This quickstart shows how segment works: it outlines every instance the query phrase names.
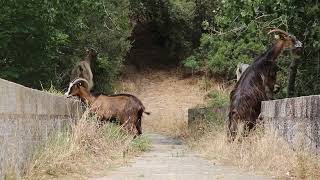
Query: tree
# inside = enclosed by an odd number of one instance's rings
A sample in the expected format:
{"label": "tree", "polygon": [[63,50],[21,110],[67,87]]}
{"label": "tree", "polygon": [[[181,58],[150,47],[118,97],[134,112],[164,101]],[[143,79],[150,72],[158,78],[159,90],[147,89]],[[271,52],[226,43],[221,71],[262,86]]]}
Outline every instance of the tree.
{"label": "tree", "polygon": [[74,63],[80,60],[84,55],[84,47],[95,47],[99,52],[99,59],[96,63],[96,82],[98,89],[105,89],[109,88],[111,80],[114,79],[121,66],[122,59],[130,48],[130,43],[127,38],[129,37],[132,29],[129,18],[128,0],[82,0],[76,1],[70,0],[60,1],[56,0],[48,1],[39,0],[31,1],[19,1],[9,0],[1,3],[0,28],[0,77],[35,88],[41,88],[42,85],[46,87],[52,84],[61,89],[67,86],[69,78],[69,73]]}
{"label": "tree", "polygon": [[[297,70],[297,58],[291,61],[291,57],[286,54],[278,60],[280,71],[278,74],[278,82],[282,85],[282,89],[278,95],[279,97],[283,97],[295,95],[301,95],[316,94],[320,93],[319,66],[318,54],[320,47],[319,39],[320,35],[319,16],[320,10],[318,1],[300,1],[296,0],[284,1],[273,0],[269,1],[239,1],[226,0],[222,1],[214,1],[219,8],[212,7],[212,19],[208,19],[204,24],[208,30],[202,34],[199,47],[195,49],[193,54],[183,62],[187,66],[194,66],[199,71],[208,71],[212,74],[224,77],[226,79],[233,79],[237,62],[251,63],[254,58],[263,52],[266,48],[272,44],[272,38],[267,35],[269,28],[278,27],[287,31],[294,35],[299,39],[303,41],[304,47],[301,53],[301,65]],[[290,71],[287,70],[290,65]]]}

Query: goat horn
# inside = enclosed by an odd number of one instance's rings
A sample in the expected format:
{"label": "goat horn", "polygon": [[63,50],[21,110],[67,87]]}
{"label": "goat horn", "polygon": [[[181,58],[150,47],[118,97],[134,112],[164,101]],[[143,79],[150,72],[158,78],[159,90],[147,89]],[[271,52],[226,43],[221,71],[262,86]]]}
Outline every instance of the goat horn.
{"label": "goat horn", "polygon": [[71,82],[70,83],[68,89],[68,91],[64,94],[69,97],[70,95],[71,88],[72,88],[74,84],[80,81],[82,81],[86,83],[88,88],[89,86],[89,84],[87,80],[83,78],[80,78],[76,79]]}
{"label": "goat horn", "polygon": [[89,83],[86,79],[82,78],[78,78],[76,79],[70,83],[70,86],[72,86],[77,83],[77,82],[82,81],[86,83],[87,87],[89,87]]}
{"label": "goat horn", "polygon": [[279,32],[287,36],[289,36],[291,35],[287,32],[277,28],[276,28],[272,30],[267,33],[270,34],[274,32]]}

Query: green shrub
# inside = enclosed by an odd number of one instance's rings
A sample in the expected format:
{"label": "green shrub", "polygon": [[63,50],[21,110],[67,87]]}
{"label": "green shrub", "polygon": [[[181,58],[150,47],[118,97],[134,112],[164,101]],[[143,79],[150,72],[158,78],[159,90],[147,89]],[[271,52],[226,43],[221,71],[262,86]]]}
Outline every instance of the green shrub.
{"label": "green shrub", "polygon": [[[202,71],[223,77],[225,79],[230,80],[235,78],[235,70],[236,66],[239,62],[246,63],[252,63],[254,59],[265,51],[274,41],[272,36],[266,35],[270,28],[278,27],[291,33],[296,36],[299,40],[303,41],[304,47],[301,53],[300,64],[296,77],[296,96],[312,94],[319,94],[320,90],[319,67],[320,32],[318,15],[320,12],[319,4],[314,1],[279,1],[275,0],[267,1],[240,1],[227,0],[221,1],[218,0],[209,2],[206,1],[202,2],[209,9],[203,8],[208,13],[204,13],[201,20],[203,29],[199,47],[194,50],[190,57],[186,59],[183,63],[188,68],[191,66],[195,70]],[[282,87],[280,92],[278,98],[287,96],[288,67],[292,61],[293,57],[286,53],[277,60],[280,69],[278,76],[278,82]]]}
{"label": "green shrub", "polygon": [[208,106],[211,107],[221,107],[228,106],[229,104],[229,95],[226,93],[220,90],[212,90],[214,91],[210,92],[208,96],[210,97],[210,101],[208,102]]}
{"label": "green shrub", "polygon": [[132,142],[132,148],[135,150],[140,152],[147,151],[151,149],[151,141],[147,136],[143,135],[136,137]]}
{"label": "green shrub", "polygon": [[94,47],[99,53],[98,68],[95,69],[96,82],[98,90],[110,89],[111,82],[116,78],[124,57],[130,48],[130,43],[128,39],[131,33],[132,27],[129,20],[129,0],[84,0],[74,1],[70,0],[60,1],[39,1],[41,0],[17,2],[12,0],[1,3],[0,8],[1,13],[0,18],[0,77],[12,81],[34,88],[41,89],[40,82],[46,87],[50,86],[50,82],[59,90],[65,89],[68,85],[69,77],[70,72],[74,64],[81,60],[85,54],[84,47]]}

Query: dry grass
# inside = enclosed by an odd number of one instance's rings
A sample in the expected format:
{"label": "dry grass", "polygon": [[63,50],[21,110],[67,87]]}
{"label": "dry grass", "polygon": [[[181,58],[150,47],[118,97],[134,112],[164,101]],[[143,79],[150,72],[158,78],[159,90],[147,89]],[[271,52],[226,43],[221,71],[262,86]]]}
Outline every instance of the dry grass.
{"label": "dry grass", "polygon": [[143,125],[148,131],[164,133],[170,136],[184,138],[191,149],[203,154],[207,158],[219,163],[231,165],[253,172],[259,172],[282,179],[288,178],[309,179],[320,179],[320,159],[307,151],[302,149],[295,151],[275,132],[271,130],[257,130],[247,138],[231,143],[227,142],[226,131],[223,126],[224,122],[221,115],[209,115],[207,121],[202,121],[195,127],[188,129],[187,124],[187,109],[198,105],[205,104],[210,107],[223,106],[227,104],[229,100],[230,87],[217,82],[211,82],[203,78],[198,78],[191,77],[183,79],[179,79],[176,72],[168,72],[161,71],[157,72],[145,72],[137,74],[133,73],[122,81],[118,87],[119,92],[128,92],[136,95],[140,98],[152,115],[144,117]]}
{"label": "dry grass", "polygon": [[183,121],[180,120],[182,119],[167,119],[169,120],[164,119],[157,122],[158,123],[150,122],[146,122],[144,123],[147,128],[148,131],[157,133],[164,134],[173,138],[185,138],[188,136],[187,131],[187,123]]}
{"label": "dry grass", "polygon": [[143,121],[143,128],[148,131],[161,133],[175,137],[184,136],[184,132],[186,131],[187,119],[187,110],[198,105],[202,105],[206,104],[206,99],[204,98],[207,94],[209,90],[213,88],[214,84],[209,82],[203,78],[196,77],[180,78],[178,70],[166,71],[159,70],[150,72],[146,71],[137,73],[133,72],[126,72],[126,77],[118,84],[117,88],[118,92],[125,92],[133,94],[141,99],[147,110],[151,112],[151,116],[144,116]]}
{"label": "dry grass", "polygon": [[[194,150],[202,154],[206,157],[219,163],[231,165],[253,172],[260,172],[278,178],[318,179],[320,179],[320,157],[313,154],[308,150],[302,148],[294,150],[275,130],[259,127],[249,135],[249,137],[244,138],[240,137],[233,143],[228,142],[225,125],[224,116],[220,114],[216,114],[203,121],[195,126],[188,130],[188,135],[186,140],[188,145]],[[208,102],[209,106],[214,107],[225,105],[229,101],[228,96],[230,90],[221,86],[216,86],[215,90],[210,93]]]}
{"label": "dry grass", "polygon": [[14,180],[18,179],[15,169],[16,168],[10,167],[6,167],[8,168],[5,168],[3,172],[5,172],[4,179],[5,180]]}
{"label": "dry grass", "polygon": [[87,111],[80,120],[68,130],[60,132],[53,136],[36,154],[26,170],[25,179],[71,179],[83,179],[89,176],[96,175],[103,175],[108,169],[123,163],[125,162],[127,157],[134,155],[142,151],[150,149],[150,142],[143,136],[133,140],[133,136],[126,133],[118,126],[110,124],[107,124],[101,128],[97,128],[97,120],[93,117],[89,117]]}
{"label": "dry grass", "polygon": [[201,153],[206,157],[220,163],[232,165],[254,172],[261,172],[279,178],[287,178],[292,177],[302,179],[320,179],[320,157],[312,154],[307,150],[303,149],[298,149],[294,151],[285,140],[278,135],[276,131],[269,129],[260,130],[259,128],[248,136],[248,137],[239,139],[232,143],[227,141],[226,131],[222,128],[212,128],[211,131],[208,131],[199,137],[193,137],[188,139],[188,143],[192,149]]}
{"label": "dry grass", "polygon": [[42,84],[41,83],[42,91],[55,95],[62,96],[65,95],[63,94],[65,93],[59,90],[51,83],[49,88],[44,88]]}

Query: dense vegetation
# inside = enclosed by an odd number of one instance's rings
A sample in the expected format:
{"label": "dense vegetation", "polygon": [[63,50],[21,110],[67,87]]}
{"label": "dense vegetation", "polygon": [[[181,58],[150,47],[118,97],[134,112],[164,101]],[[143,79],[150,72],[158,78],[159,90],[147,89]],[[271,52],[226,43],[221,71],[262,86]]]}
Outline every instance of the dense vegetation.
{"label": "dense vegetation", "polygon": [[46,87],[52,84],[60,88],[64,88],[68,84],[69,74],[74,63],[83,58],[85,52],[84,47],[94,47],[99,53],[99,59],[95,64],[95,75],[99,89],[108,89],[108,83],[112,80],[119,69],[123,58],[130,47],[130,42],[126,41],[130,34],[132,29],[130,24],[128,7],[129,3],[127,0],[70,0],[58,1],[59,0],[50,1],[44,0],[22,1],[9,0],[1,2],[0,7],[1,11],[0,20],[0,77],[6,79],[20,83],[35,88],[41,88],[41,84]]}
{"label": "dense vegetation", "polygon": [[279,27],[297,36],[305,44],[303,49],[297,57],[287,53],[278,60],[280,69],[278,80],[282,88],[278,97],[304,95],[320,93],[320,27],[319,20],[320,8],[318,0],[307,0],[303,1],[293,0],[255,0],[234,1],[230,0],[129,0],[114,0],[44,1],[39,0],[18,2],[14,0],[9,0],[1,3],[0,28],[0,77],[36,88],[41,88],[41,83],[45,86],[52,84],[59,88],[64,88],[68,82],[68,76],[73,64],[78,61],[84,54],[83,47],[95,47],[99,52],[99,60],[95,63],[94,70],[96,84],[98,89],[111,90],[110,84],[117,76],[127,53],[130,53],[131,44],[135,37],[128,38],[137,24],[147,24],[153,27],[153,36],[157,39],[160,46],[168,52],[169,57],[176,58],[187,68],[195,72],[203,72],[208,75],[218,76],[226,80],[234,79],[234,71],[238,62],[249,63],[273,43],[274,38],[266,34],[271,27]]}
{"label": "dense vegetation", "polygon": [[[213,7],[209,12],[207,20],[203,21],[202,27],[205,31],[200,40],[200,46],[195,50],[193,55],[186,59],[184,63],[187,67],[225,77],[225,79],[230,79],[234,77],[234,70],[238,62],[242,62],[249,63],[271,45],[273,38],[267,35],[269,28],[276,27],[286,30],[296,36],[304,45],[303,52],[299,52],[300,58],[287,54],[278,59],[280,70],[278,80],[282,87],[279,96],[295,95],[318,94],[320,91],[319,70],[320,30],[319,18],[320,8],[318,1],[305,1],[289,0],[283,1],[275,0],[265,1],[261,0],[257,1],[239,1],[225,0],[223,1],[208,1],[209,7]],[[296,68],[300,60],[301,64],[297,72],[296,85],[296,91],[294,90],[295,76]],[[288,90],[288,75],[291,83]]]}

